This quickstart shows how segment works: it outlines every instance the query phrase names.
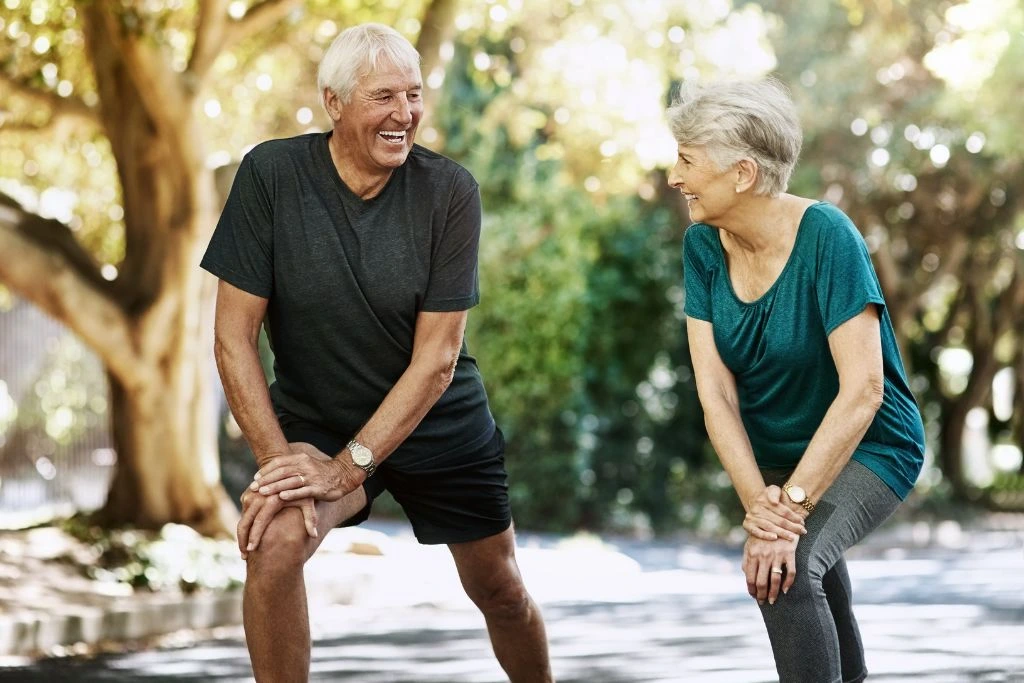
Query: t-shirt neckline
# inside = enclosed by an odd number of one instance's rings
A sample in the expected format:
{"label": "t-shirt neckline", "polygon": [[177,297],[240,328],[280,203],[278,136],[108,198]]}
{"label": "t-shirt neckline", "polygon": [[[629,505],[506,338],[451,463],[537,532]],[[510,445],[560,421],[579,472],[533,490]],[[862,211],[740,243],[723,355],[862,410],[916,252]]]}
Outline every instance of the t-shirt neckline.
{"label": "t-shirt neckline", "polygon": [[730,276],[724,248],[720,234],[716,229],[716,235],[718,247],[718,258],[722,266],[725,275],[729,293],[738,304],[745,307],[755,307],[767,300],[785,278],[793,263],[796,259],[796,255],[805,224],[812,209],[824,203],[821,201],[817,201],[805,207],[801,216],[791,251],[783,268],[775,280],[762,295],[752,301],[744,301],[736,292]]}
{"label": "t-shirt neckline", "polygon": [[316,145],[321,162],[326,165],[326,169],[332,177],[334,185],[339,188],[343,201],[359,207],[370,207],[387,194],[395,179],[405,164],[393,170],[385,185],[378,194],[366,200],[359,196],[344,182],[334,163],[329,146],[329,140],[333,134],[333,130],[329,130],[317,136],[318,144]]}

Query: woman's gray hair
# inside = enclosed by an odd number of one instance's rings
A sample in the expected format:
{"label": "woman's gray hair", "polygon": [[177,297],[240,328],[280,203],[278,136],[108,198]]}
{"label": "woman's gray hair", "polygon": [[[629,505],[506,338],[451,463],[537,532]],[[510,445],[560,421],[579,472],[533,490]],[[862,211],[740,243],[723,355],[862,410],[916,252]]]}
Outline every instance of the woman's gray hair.
{"label": "woman's gray hair", "polygon": [[366,23],[345,29],[332,42],[320,63],[317,76],[317,85],[322,101],[324,90],[329,89],[337,95],[343,103],[348,103],[360,79],[385,64],[419,70],[420,55],[407,39],[391,27],[377,23]]}
{"label": "woman's gray hair", "polygon": [[776,196],[787,189],[789,179],[798,159],[802,143],[802,133],[795,106],[786,87],[773,77],[756,81],[739,81],[702,84],[684,84],[667,113],[670,128],[678,144],[685,146],[702,147],[719,170],[723,170],[745,158],[751,159],[757,164],[758,172],[754,194]]}

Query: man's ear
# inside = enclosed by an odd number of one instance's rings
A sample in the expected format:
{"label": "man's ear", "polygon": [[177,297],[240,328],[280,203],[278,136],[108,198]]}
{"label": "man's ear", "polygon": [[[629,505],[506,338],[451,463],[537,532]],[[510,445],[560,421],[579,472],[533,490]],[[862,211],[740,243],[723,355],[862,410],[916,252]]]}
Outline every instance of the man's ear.
{"label": "man's ear", "polygon": [[736,193],[743,193],[753,188],[758,178],[759,168],[753,159],[745,158],[736,163]]}
{"label": "man's ear", "polygon": [[343,107],[343,104],[340,98],[334,91],[329,88],[324,88],[323,97],[325,108],[332,121],[336,122],[340,119]]}

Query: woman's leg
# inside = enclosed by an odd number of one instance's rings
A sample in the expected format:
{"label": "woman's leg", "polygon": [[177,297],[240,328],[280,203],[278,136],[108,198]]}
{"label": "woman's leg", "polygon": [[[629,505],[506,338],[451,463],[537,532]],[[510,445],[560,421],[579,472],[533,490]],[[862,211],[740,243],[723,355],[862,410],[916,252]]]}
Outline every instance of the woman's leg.
{"label": "woman's leg", "polygon": [[851,461],[826,493],[806,522],[808,533],[800,539],[796,552],[797,579],[788,593],[780,596],[774,605],[764,604],[761,609],[772,646],[781,683],[836,683],[861,680],[866,673],[863,664],[863,650],[850,602],[851,594],[848,576],[841,562],[843,553],[889,517],[901,501],[876,475],[858,462]]}
{"label": "woman's leg", "polygon": [[862,681],[866,673],[866,667],[862,642],[857,622],[852,609],[852,587],[845,560],[841,557],[837,563],[823,577],[823,586],[837,632],[842,676],[842,680],[847,683]]}

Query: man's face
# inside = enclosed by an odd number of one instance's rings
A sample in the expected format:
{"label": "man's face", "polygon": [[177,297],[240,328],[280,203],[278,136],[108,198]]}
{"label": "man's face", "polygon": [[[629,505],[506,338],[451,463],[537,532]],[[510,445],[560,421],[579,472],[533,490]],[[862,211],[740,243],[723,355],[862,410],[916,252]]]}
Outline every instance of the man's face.
{"label": "man's face", "polygon": [[416,130],[423,113],[422,84],[419,69],[384,64],[376,71],[369,73],[360,80],[348,103],[341,105],[340,117],[335,119],[335,134],[339,136],[340,149],[345,156],[356,163],[362,170],[370,172],[389,171],[403,164],[412,148]]}

